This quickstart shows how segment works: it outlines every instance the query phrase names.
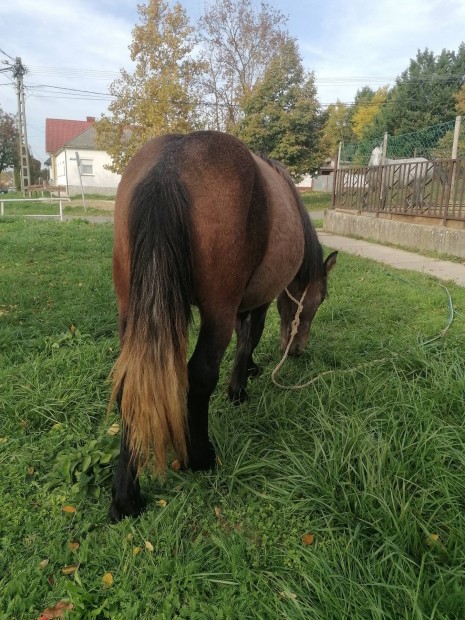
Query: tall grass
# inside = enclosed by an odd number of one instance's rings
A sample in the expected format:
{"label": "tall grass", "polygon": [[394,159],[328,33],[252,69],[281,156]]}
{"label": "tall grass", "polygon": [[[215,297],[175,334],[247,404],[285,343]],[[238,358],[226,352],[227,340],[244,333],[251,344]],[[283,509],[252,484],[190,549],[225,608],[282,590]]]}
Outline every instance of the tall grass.
{"label": "tall grass", "polygon": [[[237,409],[224,398],[234,350],[227,350],[218,387],[212,399],[210,429],[221,463],[216,472],[192,474],[169,470],[165,481],[144,475],[141,483],[149,505],[143,517],[111,525],[106,517],[110,499],[109,482],[99,483],[95,476],[113,471],[112,440],[106,431],[118,417],[104,418],[109,391],[107,377],[118,350],[116,308],[111,281],[112,226],[89,224],[9,221],[0,222],[0,511],[0,618],[29,619],[66,597],[74,607],[70,618],[167,619],[304,619],[448,619],[465,617],[465,413],[465,290],[449,285],[458,313],[446,336],[424,347],[420,344],[443,330],[449,315],[446,295],[433,279],[419,274],[402,274],[366,260],[341,254],[330,281],[330,298],[319,310],[306,354],[285,364],[279,379],[291,385],[332,369],[307,390],[281,390],[271,385],[270,372],[279,360],[278,316],[272,307],[256,358],[264,372],[248,387],[250,401]],[[82,470],[87,457],[95,460],[86,478],[67,480],[66,459]],[[113,575],[111,588],[101,584],[105,572]],[[63,567],[80,565],[70,576],[62,573]],[[63,511],[70,504],[76,512]]]}

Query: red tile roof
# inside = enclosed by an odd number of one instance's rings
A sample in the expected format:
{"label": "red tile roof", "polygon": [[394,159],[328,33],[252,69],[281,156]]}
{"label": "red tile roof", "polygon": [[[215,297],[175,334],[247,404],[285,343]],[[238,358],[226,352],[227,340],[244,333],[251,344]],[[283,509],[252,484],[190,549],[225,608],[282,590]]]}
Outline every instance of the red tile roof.
{"label": "red tile roof", "polygon": [[88,129],[94,122],[96,118],[88,117],[85,121],[80,121],[61,119],[46,119],[46,149],[47,153],[52,154],[56,153],[62,146]]}

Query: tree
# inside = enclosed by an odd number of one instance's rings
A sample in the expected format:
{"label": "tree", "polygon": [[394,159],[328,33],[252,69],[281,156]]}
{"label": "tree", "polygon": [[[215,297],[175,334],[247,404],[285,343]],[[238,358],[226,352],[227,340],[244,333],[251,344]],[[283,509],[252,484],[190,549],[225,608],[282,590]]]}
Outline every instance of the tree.
{"label": "tree", "polygon": [[459,91],[455,94],[454,99],[455,97],[455,105],[457,113],[457,114],[461,115],[465,115],[465,83],[464,83]]}
{"label": "tree", "polygon": [[397,78],[395,86],[389,92],[384,105],[374,120],[374,125],[370,133],[382,134],[385,130],[391,134],[400,134],[414,132],[430,126],[454,120],[456,113],[454,95],[459,91],[464,81],[465,69],[465,44],[461,43],[457,52],[443,50],[437,57],[431,50],[418,51],[416,58],[411,60],[408,68]]}
{"label": "tree", "polygon": [[227,130],[238,122],[242,115],[242,102],[264,76],[266,71],[277,55],[283,44],[290,39],[286,29],[287,19],[281,12],[262,1],[260,12],[255,9],[251,0],[217,0],[200,19],[200,34],[202,46],[202,58],[205,64],[206,71],[203,78],[203,89],[206,98],[211,105],[205,114],[205,124],[218,130]]}
{"label": "tree", "polygon": [[321,139],[321,150],[326,158],[333,158],[336,156],[340,142],[348,143],[354,140],[350,119],[351,110],[348,105],[337,100],[335,104],[329,105],[324,116],[324,124]]}
{"label": "tree", "polygon": [[110,154],[113,162],[108,168],[115,172],[121,172],[132,155],[150,138],[168,132],[188,132],[197,125],[195,86],[201,67],[200,63],[192,58],[192,54],[196,41],[194,30],[190,25],[185,11],[178,2],[170,9],[169,4],[161,0],[148,0],[148,5],[137,5],[141,25],[136,25],[132,32],[131,59],[136,63],[134,73],[121,69],[121,77],[110,85],[110,93],[116,98],[109,106],[110,116],[103,115],[96,124],[98,145]]}
{"label": "tree", "polygon": [[289,40],[281,46],[261,80],[243,101],[244,117],[235,128],[235,132],[253,150],[279,161],[286,166],[297,181],[305,174],[314,172],[322,162],[319,146],[321,123],[320,107],[316,95],[316,90],[313,74],[304,72],[295,41]]}
{"label": "tree", "polygon": [[30,180],[30,184],[33,185],[38,183],[42,180],[41,175],[41,163],[37,158],[33,157],[29,149],[29,157],[30,173],[31,177]]}
{"label": "tree", "polygon": [[18,130],[15,116],[12,115],[5,112],[0,108],[0,173],[5,170],[17,166],[19,155],[19,141]]}
{"label": "tree", "polygon": [[361,140],[367,127],[371,126],[375,117],[378,115],[387,98],[388,88],[386,85],[374,92],[369,89],[371,93],[367,93],[357,101],[357,97],[351,120],[352,129],[355,137],[357,140]]}

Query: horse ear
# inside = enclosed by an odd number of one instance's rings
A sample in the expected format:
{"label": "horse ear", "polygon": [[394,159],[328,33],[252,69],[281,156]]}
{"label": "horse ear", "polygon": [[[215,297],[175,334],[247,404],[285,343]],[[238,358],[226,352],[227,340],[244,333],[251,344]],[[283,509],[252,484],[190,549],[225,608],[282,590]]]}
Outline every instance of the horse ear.
{"label": "horse ear", "polygon": [[324,262],[325,270],[326,275],[330,274],[329,273],[335,265],[337,259],[338,251],[334,251],[329,255],[328,256]]}

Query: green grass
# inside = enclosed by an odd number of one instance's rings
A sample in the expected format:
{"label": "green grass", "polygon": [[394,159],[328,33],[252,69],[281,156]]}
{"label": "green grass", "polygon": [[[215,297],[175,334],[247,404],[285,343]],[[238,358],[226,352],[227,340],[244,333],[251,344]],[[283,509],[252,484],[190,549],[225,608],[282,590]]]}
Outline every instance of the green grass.
{"label": "green grass", "polygon": [[[331,276],[330,297],[317,314],[307,352],[299,359],[286,362],[279,379],[291,385],[332,369],[312,387],[298,391],[281,390],[271,384],[270,372],[280,359],[277,311],[272,307],[256,358],[264,373],[249,386],[250,403],[235,409],[224,397],[233,353],[229,348],[211,407],[211,435],[222,463],[216,472],[194,474],[169,471],[164,482],[144,474],[141,484],[149,506],[142,517],[111,525],[106,518],[110,500],[109,480],[114,466],[113,440],[106,432],[117,416],[104,417],[110,387],[106,379],[118,351],[116,306],[111,283],[112,227],[76,221],[68,223],[4,220],[0,224],[0,619],[37,619],[42,611],[66,597],[75,606],[70,618],[161,619],[404,619],[449,619],[465,617],[465,356],[465,289],[449,285],[458,312],[446,336],[423,348],[417,344],[440,333],[450,316],[445,291],[432,279],[419,274],[401,273],[370,261],[342,254]],[[112,572],[114,585],[104,589],[101,577]],[[79,564],[77,572],[64,576],[62,567]],[[62,511],[67,504],[77,508],[75,514]],[[303,536],[312,533],[313,544],[304,544]],[[361,363],[385,359],[355,371]],[[68,543],[80,543],[73,552]]]}
{"label": "green grass", "polygon": [[[24,202],[12,203],[4,202],[4,217],[17,217],[43,215],[48,215],[59,216],[59,202],[55,201],[51,203],[43,202],[32,202],[25,200]],[[63,214],[77,216],[93,215],[112,216],[113,212],[108,210],[100,209],[91,207],[83,208],[82,203],[78,206],[73,205],[73,201],[70,202],[66,201],[62,201]]]}
{"label": "green grass", "polygon": [[332,196],[331,192],[310,191],[300,194],[308,211],[322,211],[325,209],[332,207]]}

